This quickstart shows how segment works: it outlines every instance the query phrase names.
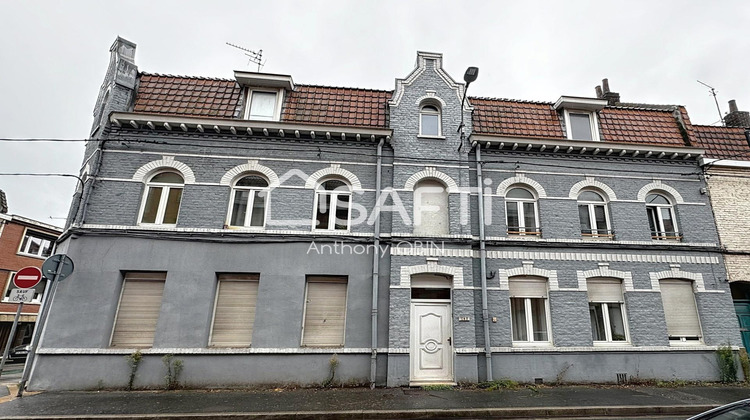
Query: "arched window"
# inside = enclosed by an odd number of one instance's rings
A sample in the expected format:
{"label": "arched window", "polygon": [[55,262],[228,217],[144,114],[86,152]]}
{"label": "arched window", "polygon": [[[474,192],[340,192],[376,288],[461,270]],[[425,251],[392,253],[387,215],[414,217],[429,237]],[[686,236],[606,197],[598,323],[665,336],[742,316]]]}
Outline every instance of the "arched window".
{"label": "arched window", "polygon": [[583,237],[604,238],[613,238],[613,233],[610,228],[610,224],[606,201],[600,193],[594,191],[584,190],[578,196],[578,206],[581,231]]}
{"label": "arched window", "polygon": [[146,184],[146,190],[141,211],[140,223],[145,224],[155,224],[172,225],[176,224],[178,215],[184,183],[184,179],[179,173],[166,171],[155,174]]}
{"label": "arched window", "polygon": [[506,204],[506,211],[507,231],[509,235],[541,235],[541,230],[538,224],[538,214],[537,201],[535,195],[530,191],[524,188],[514,187],[507,192],[505,196]]}
{"label": "arched window", "polygon": [[434,137],[441,136],[441,115],[440,108],[436,105],[428,104],[422,106],[420,110],[420,135]]}
{"label": "arched window", "polygon": [[265,224],[267,203],[269,194],[269,183],[264,177],[254,174],[249,174],[237,180],[232,191],[230,215],[228,225],[235,227],[263,227]]}
{"label": "arched window", "polygon": [[444,185],[440,181],[429,179],[418,181],[414,189],[414,234],[426,236],[435,235],[445,235],[449,234],[449,213],[448,194]]}
{"label": "arched window", "polygon": [[681,236],[678,230],[673,206],[670,200],[663,195],[656,193],[652,193],[646,196],[646,207],[650,230],[652,239],[661,240],[680,240]]}
{"label": "arched window", "polygon": [[315,204],[315,224],[314,229],[323,230],[348,230],[351,205],[351,187],[345,182],[338,179],[330,179],[320,183],[316,189]]}

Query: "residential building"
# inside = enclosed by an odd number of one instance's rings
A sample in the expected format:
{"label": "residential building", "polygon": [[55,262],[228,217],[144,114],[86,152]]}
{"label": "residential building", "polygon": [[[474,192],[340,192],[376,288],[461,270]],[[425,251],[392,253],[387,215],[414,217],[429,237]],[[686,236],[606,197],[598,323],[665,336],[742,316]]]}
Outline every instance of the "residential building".
{"label": "residential building", "polygon": [[736,103],[733,99],[729,104],[730,112],[724,117],[724,126],[696,126],[696,146],[703,148],[705,152],[703,166],[707,179],[708,187],[726,265],[727,275],[745,349],[750,349],[750,241],[750,220],[748,214],[750,214],[747,198],[750,193],[750,113],[746,111],[739,111]]}
{"label": "residential building", "polygon": [[[11,302],[9,298],[11,290],[15,288],[13,281],[16,272],[22,268],[30,266],[40,267],[45,259],[50,256],[56,240],[62,232],[60,228],[20,216],[8,214],[7,198],[4,192],[0,189],[0,289],[3,293],[0,303],[0,342],[4,348],[8,340],[19,304]],[[12,346],[30,343],[31,337],[46,284],[44,278],[34,289],[36,290],[33,301],[23,306],[16,332],[11,342]]]}
{"label": "residential building", "polygon": [[181,380],[191,386],[237,386],[276,383],[320,384],[330,376],[332,359],[337,358],[336,381],[390,386],[484,381],[503,377],[525,382],[613,382],[631,379],[717,379],[716,346],[741,343],[716,228],[699,161],[703,151],[693,146],[695,131],[684,107],[622,103],[606,84],[597,98],[562,96],[554,103],[466,97],[466,84],[456,82],[442,67],[442,54],[419,52],[413,72],[397,80],[393,91],[295,84],[291,76],[239,71],[229,80],[143,73],[135,66],[135,45],[118,37],[94,112],[94,123],[81,170],[84,186],[77,193],[60,247],[76,262],[76,273],[58,287],[30,385],[32,389],[87,389],[98,385],[125,386],[130,371],[123,357],[139,349],[144,355],[135,386],[155,387],[163,383],[162,355],[171,354],[185,362]]}

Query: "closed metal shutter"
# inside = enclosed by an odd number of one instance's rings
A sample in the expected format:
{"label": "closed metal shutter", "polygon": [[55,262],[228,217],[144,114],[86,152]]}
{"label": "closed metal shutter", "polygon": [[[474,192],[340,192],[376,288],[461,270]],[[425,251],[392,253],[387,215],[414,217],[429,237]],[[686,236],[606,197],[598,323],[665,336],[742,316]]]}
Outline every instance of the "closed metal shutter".
{"label": "closed metal shutter", "polygon": [[547,279],[540,277],[519,277],[511,277],[509,281],[510,297],[547,298]]}
{"label": "closed metal shutter", "polygon": [[210,346],[231,347],[245,347],[251,345],[252,336],[257,300],[259,274],[220,274],[218,283],[212,331],[210,341]]}
{"label": "closed metal shutter", "polygon": [[126,273],[121,294],[119,305],[112,336],[111,345],[119,347],[152,347],[156,326],[159,315],[166,276],[166,273]]}
{"label": "closed metal shutter", "polygon": [[345,277],[308,276],[307,281],[307,286],[302,341],[302,346],[319,347],[341,347],[344,343],[347,285]]}
{"label": "closed metal shutter", "polygon": [[587,280],[587,285],[589,300],[591,302],[623,302],[622,284],[619,279],[611,278],[592,278]]}
{"label": "closed metal shutter", "polygon": [[693,285],[691,281],[669,279],[659,281],[667,326],[668,333],[670,337],[701,337],[701,331],[693,289]]}

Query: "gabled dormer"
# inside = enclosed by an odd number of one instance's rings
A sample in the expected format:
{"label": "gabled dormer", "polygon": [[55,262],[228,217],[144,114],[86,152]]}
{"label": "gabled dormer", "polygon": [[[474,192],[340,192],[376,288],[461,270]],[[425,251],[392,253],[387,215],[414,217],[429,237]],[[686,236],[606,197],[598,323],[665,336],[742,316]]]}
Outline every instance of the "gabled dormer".
{"label": "gabled dormer", "polygon": [[240,116],[247,120],[280,121],[282,106],[286,95],[290,92],[294,90],[294,85],[291,75],[286,75],[239,71],[235,71],[235,77],[238,83],[242,86],[244,91],[243,95],[244,101]]}
{"label": "gabled dormer", "polygon": [[561,119],[564,125],[564,129],[567,139],[573,140],[594,141],[600,141],[599,129],[598,112],[604,108],[608,103],[606,99],[589,98],[568,96],[561,96],[552,107],[561,114]]}

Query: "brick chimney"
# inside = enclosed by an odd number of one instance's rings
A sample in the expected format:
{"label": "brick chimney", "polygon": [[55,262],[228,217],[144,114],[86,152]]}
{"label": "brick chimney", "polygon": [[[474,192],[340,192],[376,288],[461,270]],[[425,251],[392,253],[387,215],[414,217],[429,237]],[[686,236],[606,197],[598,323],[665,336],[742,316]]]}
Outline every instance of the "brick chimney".
{"label": "brick chimney", "polygon": [[5,193],[1,190],[0,191],[0,214],[7,214],[8,210],[7,201]]}
{"label": "brick chimney", "polygon": [[724,122],[727,127],[741,127],[750,128],[750,112],[746,111],[739,111],[735,100],[730,100],[729,103],[730,112],[724,116]]}
{"label": "brick chimney", "polygon": [[608,101],[608,105],[612,106],[616,105],[620,103],[620,94],[615,92],[611,92],[609,86],[608,79],[606,78],[602,80],[602,85],[595,87],[597,98],[601,99],[605,99]]}

